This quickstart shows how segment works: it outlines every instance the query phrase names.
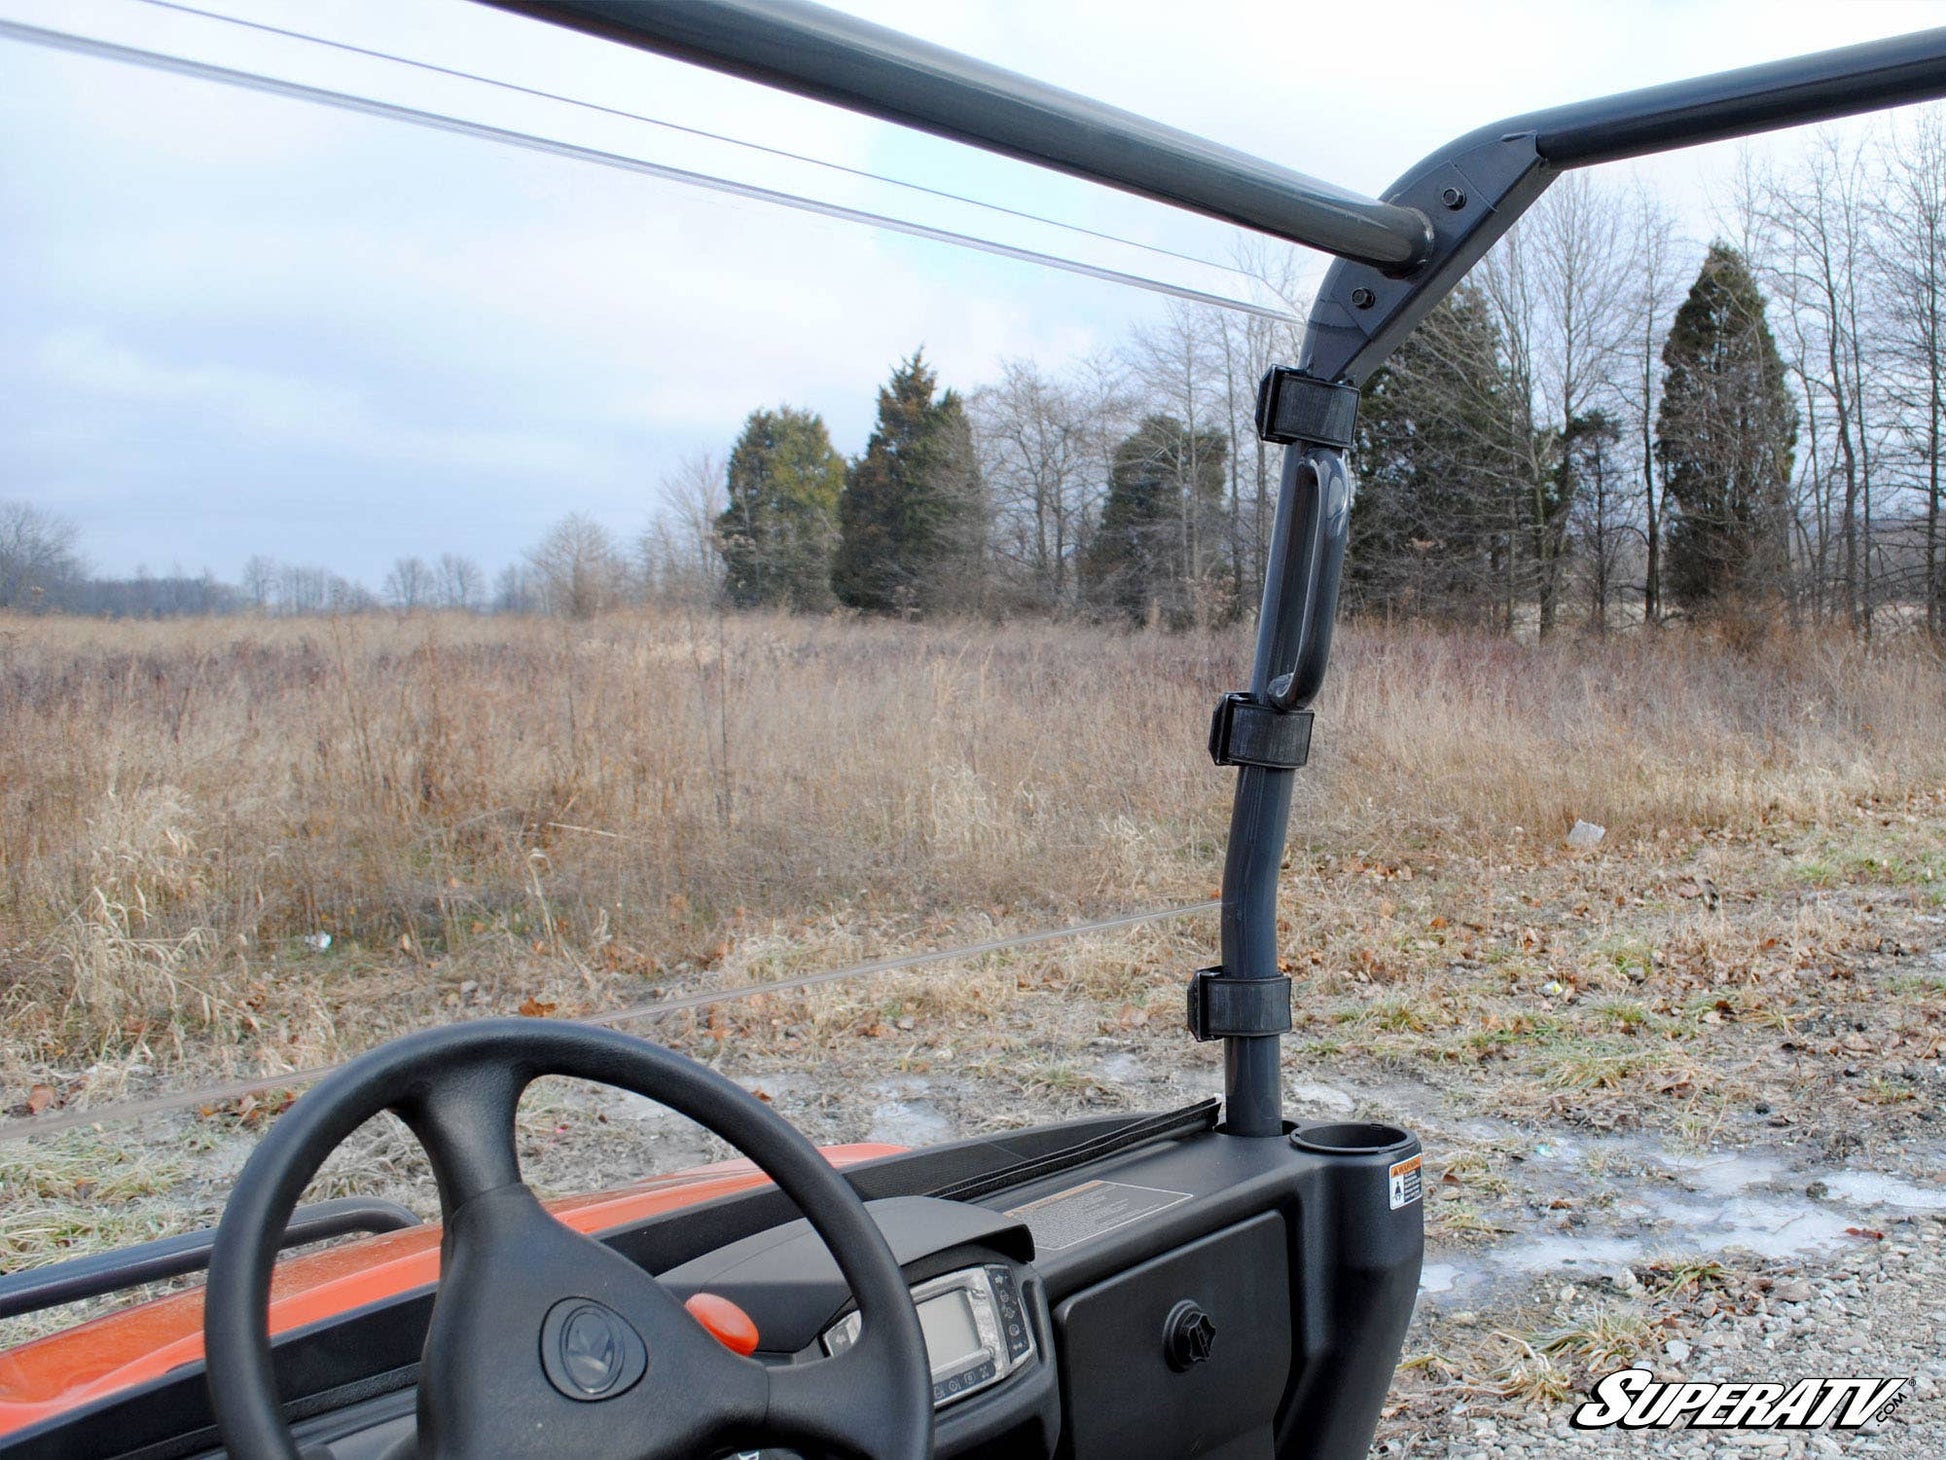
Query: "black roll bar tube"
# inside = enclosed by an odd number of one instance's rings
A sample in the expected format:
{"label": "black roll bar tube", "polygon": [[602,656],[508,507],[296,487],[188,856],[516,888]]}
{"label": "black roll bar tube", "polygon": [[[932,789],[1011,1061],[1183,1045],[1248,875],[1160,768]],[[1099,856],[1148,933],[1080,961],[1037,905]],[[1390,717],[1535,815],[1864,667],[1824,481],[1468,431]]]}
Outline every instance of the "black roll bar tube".
{"label": "black roll bar tube", "polygon": [[1386,202],[1417,209],[1431,219],[1435,238],[1429,257],[1407,276],[1391,275],[1344,256],[1328,271],[1314,303],[1301,360],[1301,373],[1314,379],[1362,385],[1432,307],[1445,297],[1563,170],[1708,143],[1946,96],[1946,27],[1656,86],[1509,118],[1458,137],[1407,171],[1382,195]]}
{"label": "black roll bar tube", "polygon": [[1351,483],[1344,459],[1353,442],[1358,388],[1534,202],[1558,171],[1946,96],[1946,29],[1926,31],[1543,110],[1473,131],[1431,154],[1375,201],[1123,111],[801,0],[485,0],[481,2],[710,67],[1163,201],[1336,255],[1314,302],[1298,366],[1273,368],[1259,389],[1258,434],[1287,447],[1264,584],[1251,686],[1220,705],[1210,743],[1219,764],[1239,767],[1222,891],[1222,965],[1199,973],[1190,988],[1190,1024],[1197,1037],[1226,1039],[1226,1129],[1237,1135],[1281,1135],[1280,1029],[1290,1028],[1288,983],[1280,992],[1275,909],[1295,772],[1308,752],[1309,705],[1323,683],[1348,529]]}
{"label": "black roll bar tube", "polygon": [[483,0],[488,4],[656,52],[1064,172],[1387,270],[1410,269],[1427,257],[1431,244],[1430,221],[1418,211],[1386,204],[1171,127],[819,5],[793,0]]}
{"label": "black roll bar tube", "polygon": [[[1270,554],[1296,581],[1265,585],[1251,699],[1272,711],[1302,711],[1323,683],[1347,535],[1321,530],[1317,497],[1288,490],[1294,476],[1343,456],[1359,387],[1564,170],[1946,96],[1946,29],[1937,29],[1532,113],[1470,132],[1431,154],[1386,191],[1383,200],[1421,210],[1434,221],[1434,246],[1429,259],[1403,278],[1343,257],[1329,268],[1313,305],[1298,369],[1272,369],[1259,392],[1258,429],[1265,440],[1286,443],[1285,491],[1280,494]],[[1291,772],[1242,767],[1238,774],[1223,892],[1223,977],[1266,978],[1275,973],[1276,885],[1287,833]],[[1226,1065],[1228,1128],[1241,1134],[1272,1135],[1281,1131],[1280,1084],[1273,1039],[1231,1040]],[[1236,845],[1244,835],[1261,839],[1273,855],[1260,857]]]}

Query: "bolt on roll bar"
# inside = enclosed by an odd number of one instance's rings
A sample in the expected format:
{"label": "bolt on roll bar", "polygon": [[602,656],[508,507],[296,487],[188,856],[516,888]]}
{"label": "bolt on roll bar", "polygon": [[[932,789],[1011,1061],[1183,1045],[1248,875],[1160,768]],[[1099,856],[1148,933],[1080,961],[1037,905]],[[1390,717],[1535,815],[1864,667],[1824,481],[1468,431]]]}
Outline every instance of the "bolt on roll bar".
{"label": "bolt on roll bar", "polygon": [[1429,257],[1408,275],[1390,274],[1343,255],[1328,273],[1313,306],[1302,361],[1306,376],[1361,384],[1538,197],[1557,172],[1946,96],[1946,29],[1935,29],[1546,109],[1479,128],[1447,144],[1407,171],[1384,195],[1386,202],[1423,209],[1436,234]]}
{"label": "bolt on roll bar", "polygon": [[706,66],[1239,224],[1335,256],[1313,305],[1298,365],[1270,370],[1257,399],[1258,434],[1286,447],[1249,690],[1224,697],[1210,732],[1216,763],[1239,767],[1223,881],[1220,966],[1200,972],[1190,986],[1190,1026],[1196,1037],[1226,1040],[1226,1130],[1251,1137],[1282,1133],[1279,1035],[1290,1028],[1290,981],[1279,972],[1275,907],[1295,774],[1309,750],[1310,703],[1323,683],[1348,531],[1352,487],[1344,455],[1352,444],[1359,387],[1535,201],[1558,171],[1946,96],[1946,29],[1926,31],[1531,113],[1465,134],[1412,167],[1379,199],[1365,198],[1243,153],[802,0],[484,0],[480,2]]}

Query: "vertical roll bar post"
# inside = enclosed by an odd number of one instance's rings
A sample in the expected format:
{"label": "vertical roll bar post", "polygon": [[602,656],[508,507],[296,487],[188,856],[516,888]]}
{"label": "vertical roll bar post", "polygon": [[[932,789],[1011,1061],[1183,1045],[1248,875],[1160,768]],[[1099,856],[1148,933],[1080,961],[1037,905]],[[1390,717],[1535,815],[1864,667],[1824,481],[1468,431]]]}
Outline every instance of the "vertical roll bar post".
{"label": "vertical roll bar post", "polygon": [[[1352,491],[1343,443],[1301,442],[1286,446],[1259,616],[1256,650],[1247,697],[1252,704],[1276,716],[1305,715],[1322,682],[1348,530]],[[1277,896],[1297,767],[1233,761],[1238,767],[1224,871],[1220,930],[1222,967],[1198,978],[1277,984],[1288,1008],[1288,985],[1280,969],[1277,932]],[[1272,1136],[1282,1134],[1280,1038],[1277,1033],[1225,1034],[1226,1129],[1237,1136]]]}

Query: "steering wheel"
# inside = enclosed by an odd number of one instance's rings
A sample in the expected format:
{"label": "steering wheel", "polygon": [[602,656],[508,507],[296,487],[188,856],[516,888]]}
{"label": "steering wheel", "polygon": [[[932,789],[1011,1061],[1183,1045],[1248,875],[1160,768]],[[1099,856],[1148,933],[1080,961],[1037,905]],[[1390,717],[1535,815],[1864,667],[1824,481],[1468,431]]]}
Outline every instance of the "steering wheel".
{"label": "steering wheel", "polygon": [[[444,1220],[441,1280],[424,1349],[418,1393],[418,1455],[424,1460],[575,1456],[593,1460],[683,1460],[774,1444],[863,1460],[910,1460],[933,1455],[932,1391],[927,1356],[910,1293],[892,1252],[855,1192],[798,1131],[737,1085],[669,1049],[609,1030],[529,1018],[474,1022],[403,1037],[357,1059],[316,1086],[275,1123],[239,1176],[215,1236],[204,1314],[208,1380],[221,1437],[234,1460],[300,1460],[276,1397],[267,1310],[278,1239],[299,1197],[328,1154],[369,1117],[389,1108],[406,1122],[431,1158]],[[789,1194],[832,1253],[864,1316],[858,1342],[838,1357],[772,1368],[729,1352],[651,1275],[605,1245],[554,1221],[520,1177],[514,1134],[516,1103],[529,1082],[548,1074],[589,1079],[646,1096],[694,1120],[739,1149]]]}

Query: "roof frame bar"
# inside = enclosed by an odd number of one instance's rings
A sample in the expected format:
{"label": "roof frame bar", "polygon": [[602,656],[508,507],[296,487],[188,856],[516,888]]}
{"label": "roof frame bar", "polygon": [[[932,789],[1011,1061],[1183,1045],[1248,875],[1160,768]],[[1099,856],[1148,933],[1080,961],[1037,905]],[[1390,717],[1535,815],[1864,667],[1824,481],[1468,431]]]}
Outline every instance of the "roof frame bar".
{"label": "roof frame bar", "polygon": [[1051,168],[1384,269],[1412,269],[1430,256],[1431,224],[1421,213],[1359,195],[1237,150],[816,4],[782,0],[484,0],[489,4]]}
{"label": "roof frame bar", "polygon": [[1651,87],[1513,117],[1463,135],[1423,159],[1385,191],[1385,201],[1422,211],[1432,222],[1435,240],[1427,259],[1406,275],[1388,274],[1342,255],[1328,272],[1313,305],[1300,369],[1310,378],[1361,385],[1564,170],[1715,142],[1946,96],[1946,27]]}

